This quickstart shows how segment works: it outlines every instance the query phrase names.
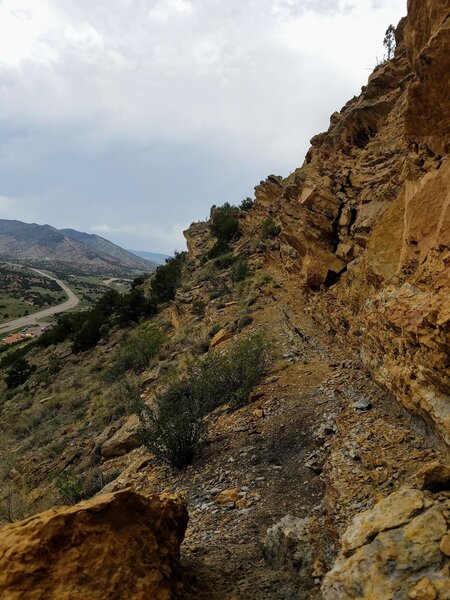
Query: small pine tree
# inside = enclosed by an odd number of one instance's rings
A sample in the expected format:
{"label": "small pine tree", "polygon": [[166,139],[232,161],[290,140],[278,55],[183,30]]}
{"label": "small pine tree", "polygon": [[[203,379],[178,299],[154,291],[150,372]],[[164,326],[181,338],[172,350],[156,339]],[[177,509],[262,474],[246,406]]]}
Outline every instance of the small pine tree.
{"label": "small pine tree", "polygon": [[386,55],[386,60],[390,60],[394,55],[396,45],[395,34],[395,27],[391,24],[387,29],[385,33],[385,38],[384,36],[383,44],[385,47],[387,52]]}
{"label": "small pine tree", "polygon": [[15,388],[25,383],[29,376],[32,374],[36,367],[32,365],[23,357],[19,357],[11,366],[7,372],[5,380],[8,388],[11,389]]}

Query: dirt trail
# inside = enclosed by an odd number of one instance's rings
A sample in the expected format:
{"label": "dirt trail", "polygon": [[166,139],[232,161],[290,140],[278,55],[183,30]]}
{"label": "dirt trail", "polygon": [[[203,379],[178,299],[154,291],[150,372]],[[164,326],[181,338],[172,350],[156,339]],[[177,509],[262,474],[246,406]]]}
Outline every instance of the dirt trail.
{"label": "dirt trail", "polygon": [[[262,551],[262,541],[268,528],[288,514],[297,517],[315,516],[325,524],[319,535],[323,540],[323,555],[330,563],[333,558],[339,534],[353,514],[371,505],[376,495],[390,493],[417,470],[420,459],[426,460],[435,456],[429,439],[411,428],[411,424],[390,396],[374,382],[355,357],[317,326],[308,314],[292,282],[274,271],[275,287],[258,298],[259,308],[253,313],[255,326],[268,328],[278,359],[264,381],[257,389],[252,403],[233,413],[223,412],[211,427],[208,447],[202,457],[181,474],[157,466],[137,449],[134,454],[135,463],[129,469],[126,482],[144,493],[159,491],[182,492],[188,498],[190,522],[182,551],[182,558],[194,580],[192,598],[207,600],[282,600],[319,598],[319,580],[297,578],[292,571],[271,569],[265,562]],[[241,510],[220,508],[213,502],[216,491],[235,487],[244,490],[250,506]],[[336,422],[336,432],[326,440],[317,441],[316,431],[326,419]]]}

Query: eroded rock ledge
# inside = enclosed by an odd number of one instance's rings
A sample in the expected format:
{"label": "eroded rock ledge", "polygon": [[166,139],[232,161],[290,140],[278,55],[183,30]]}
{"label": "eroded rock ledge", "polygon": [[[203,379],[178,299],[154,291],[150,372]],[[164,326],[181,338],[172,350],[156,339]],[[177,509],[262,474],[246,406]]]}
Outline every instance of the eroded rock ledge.
{"label": "eroded rock ledge", "polygon": [[392,494],[378,503],[375,507],[356,516],[342,538],[342,550],[332,570],[327,574],[322,587],[324,600],[384,599],[393,598],[399,599],[444,600],[449,598],[450,582],[450,491],[435,494],[415,489],[407,488]]}

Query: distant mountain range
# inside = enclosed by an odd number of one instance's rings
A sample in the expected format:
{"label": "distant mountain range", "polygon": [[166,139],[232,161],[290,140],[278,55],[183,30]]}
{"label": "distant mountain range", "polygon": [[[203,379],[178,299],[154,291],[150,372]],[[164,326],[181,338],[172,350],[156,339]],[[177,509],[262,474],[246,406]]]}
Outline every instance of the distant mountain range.
{"label": "distant mountain range", "polygon": [[136,271],[147,272],[155,270],[157,263],[136,255],[97,235],[81,232],[71,229],[64,229],[60,230],[48,225],[29,224],[14,220],[6,220],[0,219],[0,260],[17,261],[30,264],[54,266],[71,270],[92,273],[97,272],[126,275]]}
{"label": "distant mountain range", "polygon": [[127,250],[135,255],[155,263],[160,264],[164,264],[167,259],[171,256],[169,255],[159,253],[143,251],[131,250]]}

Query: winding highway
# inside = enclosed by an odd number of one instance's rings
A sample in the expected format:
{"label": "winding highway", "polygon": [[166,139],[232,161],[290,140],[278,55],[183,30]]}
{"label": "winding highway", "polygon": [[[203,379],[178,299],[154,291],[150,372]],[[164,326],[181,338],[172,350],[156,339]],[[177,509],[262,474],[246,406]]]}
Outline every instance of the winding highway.
{"label": "winding highway", "polygon": [[0,326],[0,334],[8,333],[16,329],[22,328],[32,324],[41,319],[49,317],[66,311],[78,305],[80,300],[67,285],[60,280],[50,276],[47,274],[37,269],[31,269],[39,274],[56,282],[68,296],[68,299],[63,303],[53,307],[34,313],[33,314],[10,321]]}

